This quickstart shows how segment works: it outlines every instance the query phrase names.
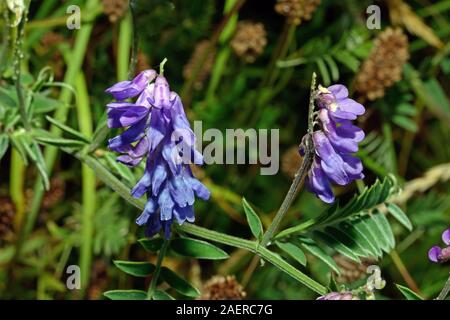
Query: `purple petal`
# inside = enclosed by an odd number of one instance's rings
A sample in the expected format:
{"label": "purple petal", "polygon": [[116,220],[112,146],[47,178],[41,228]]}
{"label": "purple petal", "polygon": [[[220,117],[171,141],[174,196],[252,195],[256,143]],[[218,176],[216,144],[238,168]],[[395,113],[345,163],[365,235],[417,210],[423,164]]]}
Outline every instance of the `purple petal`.
{"label": "purple petal", "polygon": [[352,139],[357,142],[361,142],[364,139],[365,135],[362,129],[361,129],[356,126],[355,126],[349,121],[344,120],[340,122],[341,125],[336,128],[336,131],[337,135],[343,138],[348,138]]}
{"label": "purple petal", "polygon": [[129,81],[122,81],[105,90],[106,92],[111,94],[116,100],[123,100],[134,97],[140,93],[146,88],[148,83],[152,81],[156,76],[156,72],[153,70],[145,70],[138,74],[133,80]]}
{"label": "purple petal", "polygon": [[158,203],[160,207],[160,219],[164,221],[164,220],[168,220],[172,219],[172,214],[173,208],[175,204],[172,199],[168,188],[167,187],[163,189],[159,195],[158,199]]}
{"label": "purple petal", "polygon": [[193,206],[187,206],[182,208],[180,207],[175,207],[173,212],[175,217],[177,221],[180,225],[184,223],[186,220],[191,223],[195,221]]}
{"label": "purple petal", "polygon": [[194,193],[192,189],[185,181],[181,176],[175,176],[170,182],[170,186],[169,188],[172,198],[179,207],[184,207],[188,205],[192,205],[194,203],[195,199]]}
{"label": "purple petal", "polygon": [[327,88],[338,100],[344,99],[348,97],[348,92],[347,88],[343,85],[339,84],[335,84]]}
{"label": "purple petal", "polygon": [[147,191],[150,186],[152,177],[151,173],[147,170],[146,170],[141,178],[138,182],[133,188],[131,192],[132,196],[136,198],[139,198],[143,196]]}
{"label": "purple petal", "polygon": [[140,216],[136,219],[136,223],[139,225],[143,225],[148,222],[149,217],[155,213],[156,209],[157,209],[156,204],[153,199],[149,198],[145,206],[144,210]]}
{"label": "purple petal", "polygon": [[164,159],[167,163],[173,175],[177,175],[179,170],[179,164],[180,164],[179,160],[181,160],[181,159],[178,154],[177,149],[174,143],[170,141],[163,144],[162,153],[162,155]]}
{"label": "purple petal", "polygon": [[336,127],[336,123],[329,117],[329,113],[327,109],[321,109],[319,112],[319,119],[321,120],[323,129],[336,151],[343,153],[348,153],[346,152],[355,153],[358,149],[358,142],[354,139],[347,137],[343,137],[339,135]]}
{"label": "purple petal", "polygon": [[352,180],[359,179],[363,179],[364,175],[362,174],[363,166],[361,160],[357,158],[350,155],[342,154],[341,155],[341,156],[344,161],[344,168],[347,174]]}
{"label": "purple petal", "polygon": [[441,253],[441,248],[437,246],[433,246],[428,252],[429,261],[430,259],[433,262],[439,262],[439,257]]}
{"label": "purple petal", "polygon": [[157,109],[153,109],[151,114],[150,123],[150,128],[148,133],[150,144],[150,150],[151,152],[155,150],[165,136],[167,132],[166,124],[164,123],[164,119],[161,112]]}
{"label": "purple petal", "polygon": [[131,143],[137,141],[143,137],[145,133],[146,117],[133,125],[128,129],[120,135],[113,138],[109,140],[109,148],[114,151],[118,152],[122,152],[122,150],[127,149]]}
{"label": "purple petal", "polygon": [[150,101],[154,107],[159,108],[170,108],[172,105],[171,98],[170,100],[171,94],[169,86],[169,85],[165,77],[161,76],[158,76],[155,81],[154,92],[154,97],[152,102],[150,99]]}
{"label": "purple petal", "polygon": [[113,104],[109,104],[108,107],[109,107],[107,112],[108,116],[108,127],[112,128],[116,128],[127,127],[134,124],[148,115],[149,109],[145,107],[132,104],[121,103],[122,106],[110,106]]}
{"label": "purple petal", "polygon": [[152,194],[156,196],[158,193],[162,184],[166,179],[168,174],[167,173],[166,166],[161,162],[159,162],[155,167],[153,171],[152,183]]}
{"label": "purple petal", "polygon": [[146,227],[145,235],[148,237],[152,237],[160,231],[163,226],[163,225],[161,222],[158,214],[153,214],[155,215],[151,215],[149,219],[147,220]]}
{"label": "purple petal", "polygon": [[450,229],[445,230],[442,234],[442,238],[443,242],[447,245],[450,245]]}
{"label": "purple petal", "polygon": [[306,185],[309,191],[315,194],[323,201],[327,203],[331,203],[334,202],[335,198],[328,180],[320,166],[320,164],[315,160],[311,169],[308,175],[307,181]]}
{"label": "purple petal", "polygon": [[354,120],[358,117],[353,113],[351,112],[347,112],[339,109],[338,108],[334,109],[334,107],[328,109],[332,118],[337,120],[338,121],[342,120],[340,119],[349,120]]}
{"label": "purple petal", "polygon": [[345,185],[349,183],[349,179],[345,171],[344,166],[344,162],[340,155],[336,153],[330,142],[327,138],[323,132],[319,131],[313,133],[313,137],[315,148],[317,154],[322,160],[320,164],[323,170],[330,180],[337,184],[341,185]]}
{"label": "purple petal", "polygon": [[185,175],[184,178],[194,191],[196,196],[206,201],[207,200],[209,199],[211,193],[205,185],[195,178],[191,176]]}
{"label": "purple petal", "polygon": [[154,87],[154,83],[151,83],[139,96],[136,101],[135,104],[140,106],[144,106],[148,108],[151,108],[151,104],[149,102],[149,98],[151,98],[153,97]]}
{"label": "purple petal", "polygon": [[365,113],[365,108],[359,103],[352,99],[348,98],[342,100],[339,100],[337,103],[340,110],[345,112],[352,113],[359,116]]}
{"label": "purple petal", "polygon": [[134,158],[128,155],[121,155],[117,157],[116,161],[121,163],[125,165],[130,167],[134,167],[136,166],[141,162],[142,158],[143,157]]}

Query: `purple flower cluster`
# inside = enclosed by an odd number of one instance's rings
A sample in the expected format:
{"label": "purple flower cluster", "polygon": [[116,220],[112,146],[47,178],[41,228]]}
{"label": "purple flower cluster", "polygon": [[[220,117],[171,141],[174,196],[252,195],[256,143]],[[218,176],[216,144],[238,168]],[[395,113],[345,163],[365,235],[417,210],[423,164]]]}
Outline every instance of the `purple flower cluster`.
{"label": "purple flower cluster", "polygon": [[[318,118],[321,129],[312,134],[315,150],[315,154],[311,169],[308,174],[306,181],[306,186],[309,191],[314,193],[323,201],[327,203],[332,203],[335,198],[330,184],[346,185],[355,180],[364,178],[362,164],[359,159],[350,154],[358,151],[358,143],[364,139],[364,132],[359,128],[352,124],[351,120],[354,120],[365,112],[364,107],[360,104],[352,99],[348,98],[348,91],[346,87],[342,85],[334,85],[327,88],[320,87],[315,101],[318,108]],[[302,154],[304,150],[300,150]]]}
{"label": "purple flower cluster", "polygon": [[439,263],[443,263],[449,261],[450,261],[450,229],[446,229],[442,234],[442,238],[443,242],[448,246],[444,248],[440,248],[439,246],[434,246],[429,250],[428,255],[429,259],[433,262]]}
{"label": "purple flower cluster", "polygon": [[[127,128],[123,133],[109,140],[109,148],[121,154],[116,160],[132,168],[137,165],[146,157],[145,173],[130,193],[137,198],[147,195],[147,202],[144,210],[135,222],[139,225],[146,225],[146,236],[151,237],[163,229],[166,238],[170,237],[170,228],[174,218],[180,225],[186,221],[191,222],[195,221],[193,205],[196,196],[205,200],[209,199],[210,193],[208,189],[194,177],[188,163],[203,164],[203,157],[195,148],[195,136],[188,121],[180,98],[177,93],[170,91],[169,85],[165,77],[157,74],[155,70],[145,70],[130,81],[122,81],[105,90],[118,101],[107,104],[108,126],[112,128]],[[124,101],[136,97],[135,103]]]}
{"label": "purple flower cluster", "polygon": [[321,296],[315,300],[358,300],[360,299],[356,296],[354,296],[352,292],[348,291],[344,292],[331,292],[323,296]]}

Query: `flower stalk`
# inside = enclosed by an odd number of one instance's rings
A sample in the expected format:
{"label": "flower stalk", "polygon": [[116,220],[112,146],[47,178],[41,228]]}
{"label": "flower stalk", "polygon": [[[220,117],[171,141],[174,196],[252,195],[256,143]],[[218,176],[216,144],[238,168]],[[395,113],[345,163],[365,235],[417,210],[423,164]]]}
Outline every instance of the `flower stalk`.
{"label": "flower stalk", "polygon": [[302,142],[305,152],[302,163],[298,170],[286,196],[281,205],[275,217],[262,239],[261,244],[263,247],[267,246],[274,235],[295,198],[295,197],[303,183],[304,179],[310,168],[312,163],[314,151],[313,148],[312,136],[311,135],[313,130],[315,89],[316,85],[316,74],[313,72],[311,84],[308,117],[308,132],[303,141]]}
{"label": "flower stalk", "polygon": [[444,300],[446,298],[450,291],[450,275],[449,273],[449,277],[446,282],[442,290],[436,299],[439,300]]}
{"label": "flower stalk", "polygon": [[153,274],[152,278],[147,294],[147,300],[151,300],[155,291],[158,279],[161,271],[162,263],[162,262],[164,258],[168,247],[169,241],[168,239],[164,239],[164,241],[158,255],[158,257],[155,270]]}

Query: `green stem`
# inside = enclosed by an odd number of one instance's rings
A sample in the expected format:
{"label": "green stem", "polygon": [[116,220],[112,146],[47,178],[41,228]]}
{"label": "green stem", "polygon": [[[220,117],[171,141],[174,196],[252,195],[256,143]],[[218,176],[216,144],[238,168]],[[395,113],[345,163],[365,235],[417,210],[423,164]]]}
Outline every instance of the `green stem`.
{"label": "green stem", "polygon": [[23,16],[21,21],[18,26],[18,30],[15,47],[14,56],[14,69],[15,85],[18,99],[20,116],[23,124],[26,130],[28,131],[31,129],[31,125],[29,121],[26,109],[26,105],[21,80],[21,64],[23,56],[22,45],[23,44],[24,28],[27,20],[29,1],[27,1]]}
{"label": "green stem", "polygon": [[127,13],[120,23],[120,27],[118,43],[117,73],[118,81],[126,80],[128,77],[129,66],[130,60],[130,49],[132,41],[131,42],[132,26],[132,18],[131,13]]}
{"label": "green stem", "polygon": [[450,291],[450,274],[449,277],[446,282],[442,290],[439,295],[438,294],[437,300],[444,300],[446,298]]}
{"label": "green stem", "polygon": [[274,235],[296,196],[313,161],[313,149],[312,137],[314,114],[313,116],[314,108],[315,91],[316,83],[316,74],[313,73],[311,84],[308,118],[308,132],[305,137],[306,139],[301,143],[304,143],[304,150],[305,154],[301,165],[298,170],[286,196],[281,205],[275,217],[262,239],[261,244],[263,247],[267,246]]}
{"label": "green stem", "polygon": [[15,149],[12,149],[11,153],[10,184],[9,188],[12,200],[16,208],[15,213],[15,230],[20,231],[24,217],[25,209],[25,196],[24,192],[25,170],[25,166],[19,152]]}
{"label": "green stem", "polygon": [[[93,221],[94,213],[96,209],[96,178],[95,174],[86,164],[82,164],[82,202],[81,235],[80,260],[79,264],[82,271],[81,276],[81,296],[82,298],[89,283],[92,258],[92,241],[94,230]],[[89,106],[89,97],[83,72],[80,72],[77,78],[76,85],[76,89],[78,94],[77,103],[77,113],[80,132],[87,137],[92,137],[92,118]]]}
{"label": "green stem", "polygon": [[168,239],[164,239],[164,241],[158,255],[158,257],[155,270],[153,274],[152,278],[147,294],[147,299],[150,300],[153,298],[153,295],[155,291],[159,276],[161,270],[162,262],[165,256],[168,247],[169,241]]}
{"label": "green stem", "polygon": [[132,34],[133,36],[131,52],[131,56],[129,64],[128,77],[130,79],[134,77],[137,62],[138,44],[137,20],[135,7],[136,7],[137,0],[130,0],[129,6],[130,10],[131,17],[132,23]]}

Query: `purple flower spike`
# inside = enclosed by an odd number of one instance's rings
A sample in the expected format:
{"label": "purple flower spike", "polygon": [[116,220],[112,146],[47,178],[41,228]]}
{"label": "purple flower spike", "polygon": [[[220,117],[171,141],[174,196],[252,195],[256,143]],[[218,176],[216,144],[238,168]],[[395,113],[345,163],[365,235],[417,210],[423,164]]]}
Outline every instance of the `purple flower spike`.
{"label": "purple flower spike", "polygon": [[[363,114],[365,110],[363,106],[348,97],[348,91],[346,87],[342,85],[334,85],[327,88],[319,87],[319,92],[315,101],[319,108],[317,120],[321,128],[312,134],[315,150],[315,157],[310,171],[307,176],[306,183],[308,190],[316,194],[318,198],[327,203],[331,203],[335,200],[330,184],[331,182],[340,185],[346,185],[355,180],[364,178],[362,162],[358,159],[350,154],[358,151],[358,145],[364,138],[364,132],[359,128],[352,124],[350,120],[356,119],[358,115]],[[303,153],[302,148],[298,152]]]}
{"label": "purple flower spike", "polygon": [[433,246],[428,252],[428,257],[430,261],[437,263],[444,263],[448,261],[450,261],[450,229],[446,229],[442,234],[442,238],[443,242],[448,246],[445,248],[441,248],[438,246]]}
{"label": "purple flower spike", "polygon": [[180,97],[170,89],[167,79],[152,70],[142,71],[134,80],[120,82],[106,90],[118,100],[122,100],[138,96],[135,102],[116,102],[108,104],[108,126],[114,128],[128,128],[122,134],[109,140],[109,149],[121,153],[116,160],[128,166],[136,166],[147,156],[144,174],[130,193],[137,198],[147,195],[147,202],[143,211],[136,221],[138,225],[146,226],[146,236],[151,237],[162,230],[166,238],[170,238],[170,231],[174,218],[179,225],[187,221],[191,223],[195,221],[194,208],[195,197],[208,200],[210,196],[209,190],[198,180],[193,176],[189,166],[190,163],[200,164],[204,161],[202,156],[195,148],[195,136],[186,117]]}
{"label": "purple flower spike", "polygon": [[111,87],[105,90],[105,92],[110,93],[114,98],[119,101],[134,97],[141,93],[146,87],[156,76],[156,72],[153,70],[147,70],[143,71],[131,81],[122,81],[117,83]]}

